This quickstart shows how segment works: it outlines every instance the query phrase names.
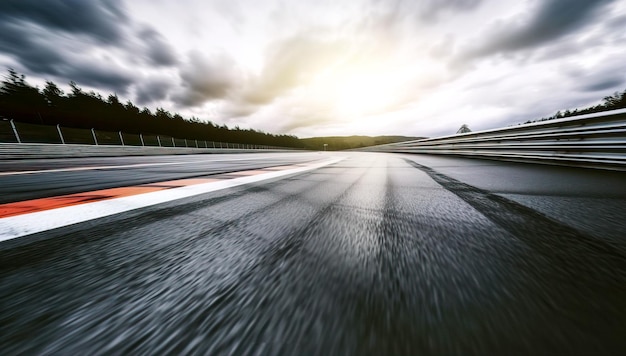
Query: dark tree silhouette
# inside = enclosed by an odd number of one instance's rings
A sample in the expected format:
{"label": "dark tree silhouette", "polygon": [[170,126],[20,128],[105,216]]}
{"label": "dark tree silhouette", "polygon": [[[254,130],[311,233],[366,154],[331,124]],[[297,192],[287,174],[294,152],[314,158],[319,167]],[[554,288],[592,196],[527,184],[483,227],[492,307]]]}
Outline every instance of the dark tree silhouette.
{"label": "dark tree silhouette", "polygon": [[49,125],[60,125],[64,127],[102,130],[103,131],[120,131],[137,134],[155,134],[189,139],[299,148],[305,148],[304,142],[292,135],[276,135],[254,130],[247,130],[238,128],[230,129],[226,125],[218,126],[210,122],[205,122],[195,117],[187,120],[177,113],[172,113],[160,107],[153,113],[147,108],[140,109],[130,101],[122,104],[116,94],[111,94],[105,100],[100,93],[86,92],[73,81],[69,83],[71,90],[66,95],[53,81],[48,81],[42,90],[27,83],[24,76],[9,68],[8,73],[0,84],[0,116],[19,122]]}
{"label": "dark tree silhouette", "polygon": [[616,92],[612,95],[603,98],[602,103],[594,106],[581,109],[567,110],[563,112],[559,111],[552,116],[546,118],[542,118],[537,120],[531,120],[524,122],[524,124],[550,120],[586,114],[601,112],[611,110],[621,109],[626,108],[626,90],[623,92]]}
{"label": "dark tree silhouette", "polygon": [[0,115],[13,118],[17,121],[39,124],[45,124],[41,114],[49,107],[45,97],[41,94],[37,88],[29,85],[25,80],[25,76],[17,74],[14,70],[10,69],[6,79],[1,83],[0,90]]}

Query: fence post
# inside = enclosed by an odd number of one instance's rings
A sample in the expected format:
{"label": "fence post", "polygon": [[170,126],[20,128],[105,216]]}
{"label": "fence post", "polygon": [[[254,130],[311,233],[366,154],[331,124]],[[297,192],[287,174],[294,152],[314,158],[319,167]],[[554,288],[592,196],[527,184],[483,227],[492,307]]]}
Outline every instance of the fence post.
{"label": "fence post", "polygon": [[176,147],[175,141],[173,137],[171,137],[171,142],[172,140],[173,147]]}
{"label": "fence post", "polygon": [[141,133],[139,135],[142,147],[143,146],[145,146],[144,143],[143,137]]}
{"label": "fence post", "polygon": [[97,138],[95,132],[93,128],[91,128],[91,132],[94,140],[95,145],[99,145],[98,144]]}
{"label": "fence post", "polygon": [[65,144],[64,138],[61,131],[60,126],[58,123],[57,125],[56,125],[59,136],[62,144]]}
{"label": "fence post", "polygon": [[197,139],[196,141],[195,139],[195,144],[196,148],[199,148],[198,143]]}
{"label": "fence post", "polygon": [[207,149],[208,148],[207,143],[207,142],[208,141],[204,140],[205,149]]}
{"label": "fence post", "polygon": [[221,150],[222,148],[222,142],[219,142],[220,148]]}
{"label": "fence post", "polygon": [[18,132],[14,123],[13,119],[10,120],[10,124],[11,126],[18,143],[21,143],[21,140],[19,136]]}
{"label": "fence post", "polygon": [[215,149],[216,148],[215,143],[216,142],[212,141],[213,149]]}
{"label": "fence post", "polygon": [[157,136],[157,142],[158,140],[159,147],[161,147],[161,143],[160,138],[157,134],[156,138]]}
{"label": "fence post", "polygon": [[118,131],[120,139],[122,146],[125,146],[121,131]]}
{"label": "fence post", "polygon": [[184,139],[186,149],[188,146],[187,141],[188,140]]}

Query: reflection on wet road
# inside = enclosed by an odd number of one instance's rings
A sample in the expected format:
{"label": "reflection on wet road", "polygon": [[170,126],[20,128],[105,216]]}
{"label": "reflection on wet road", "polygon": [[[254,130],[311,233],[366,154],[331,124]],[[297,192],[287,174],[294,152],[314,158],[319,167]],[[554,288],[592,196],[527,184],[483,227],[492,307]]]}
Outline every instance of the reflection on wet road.
{"label": "reflection on wet road", "polygon": [[[519,196],[541,196],[536,192],[508,192],[504,187],[491,191],[460,176],[455,170],[416,156],[354,153],[339,163],[304,173],[205,194],[53,231],[38,241],[0,250],[0,347],[4,354],[338,354],[391,354],[602,353],[626,351],[626,250],[617,230],[625,226],[600,210],[585,219],[606,222],[610,232],[589,228],[584,218],[570,212],[583,192],[573,186],[567,209],[562,205],[563,191],[557,197],[524,201]],[[612,197],[601,197],[616,215],[626,216],[626,197],[621,189]],[[552,169],[556,181],[559,174],[581,180],[589,171]],[[623,182],[624,175],[610,173],[588,177],[603,182]],[[482,173],[499,168],[503,164],[483,161]],[[533,170],[531,165],[509,165],[512,171]]]}

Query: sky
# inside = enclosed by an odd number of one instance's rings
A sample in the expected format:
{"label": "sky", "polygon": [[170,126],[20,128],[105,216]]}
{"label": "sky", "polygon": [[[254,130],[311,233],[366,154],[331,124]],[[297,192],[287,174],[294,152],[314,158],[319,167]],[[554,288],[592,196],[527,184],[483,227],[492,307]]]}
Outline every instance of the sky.
{"label": "sky", "polygon": [[70,81],[106,96],[111,93],[140,107],[163,108],[174,113],[222,124],[302,137],[341,135],[377,135],[436,136],[452,134],[464,123],[474,131],[507,126],[552,115],[557,111],[598,104],[603,97],[626,88],[626,1],[606,0],[254,0],[4,0],[0,1],[0,68],[12,68],[26,76],[28,82],[42,87],[48,79],[66,88]]}

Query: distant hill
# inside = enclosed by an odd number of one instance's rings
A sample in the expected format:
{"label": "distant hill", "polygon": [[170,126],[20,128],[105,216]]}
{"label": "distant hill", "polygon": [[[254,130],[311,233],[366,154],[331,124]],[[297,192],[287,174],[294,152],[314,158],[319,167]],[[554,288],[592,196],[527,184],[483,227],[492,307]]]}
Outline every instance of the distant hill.
{"label": "distant hill", "polygon": [[379,145],[383,144],[400,142],[420,139],[425,137],[392,136],[331,136],[327,137],[323,137],[301,138],[300,141],[304,143],[305,147],[312,150],[324,150],[324,144],[328,144],[327,149],[332,151],[358,148]]}

